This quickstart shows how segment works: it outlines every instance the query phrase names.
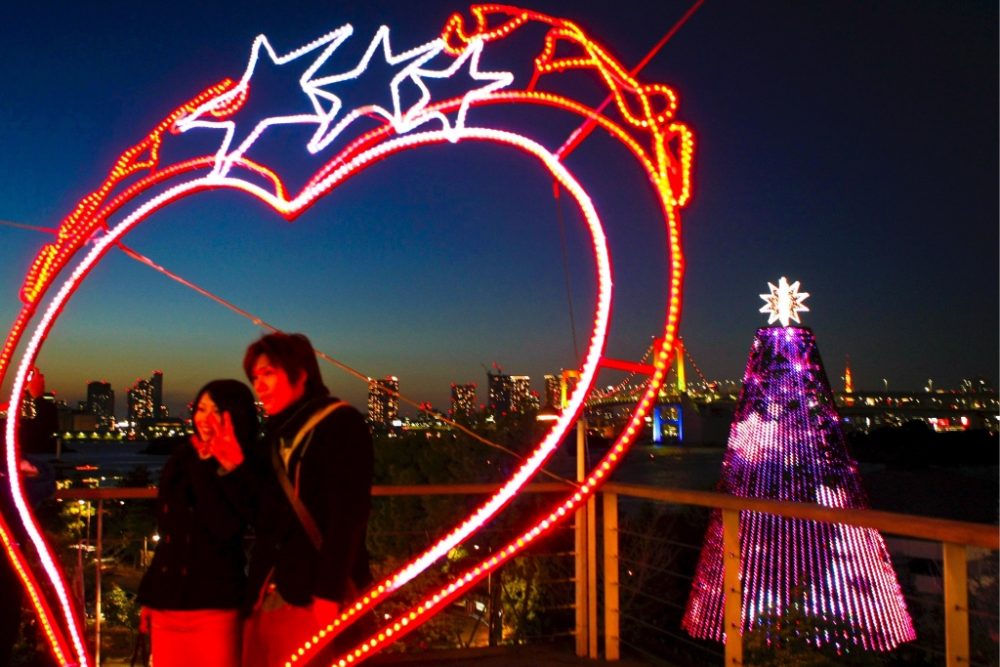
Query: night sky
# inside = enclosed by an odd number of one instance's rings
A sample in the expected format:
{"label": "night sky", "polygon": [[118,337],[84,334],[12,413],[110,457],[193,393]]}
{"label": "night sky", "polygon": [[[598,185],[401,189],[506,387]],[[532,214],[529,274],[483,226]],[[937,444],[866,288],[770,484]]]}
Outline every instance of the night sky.
{"label": "night sky", "polygon": [[[849,354],[857,388],[953,387],[964,377],[981,376],[998,383],[998,19],[996,2],[902,1],[731,2],[708,0],[640,74],[641,81],[668,83],[681,99],[676,116],[696,133],[693,201],[682,213],[687,269],[681,332],[700,369],[711,379],[741,377],[755,328],[766,323],[758,295],[784,274],[811,294],[803,322],[813,328],[835,387]],[[446,409],[450,382],[477,382],[485,399],[485,365],[531,376],[540,391],[542,374],[576,365],[589,334],[596,285],[587,235],[574,208],[562,200],[575,327],[571,327],[558,218],[549,174],[519,152],[461,142],[398,154],[344,184],[290,224],[249,197],[225,191],[201,194],[157,212],[124,240],[135,250],[284,330],[307,332],[318,348],[371,376],[398,375],[404,395]],[[380,23],[391,26],[394,49],[410,48],[434,38],[458,4],[435,2],[295,3],[180,3],[157,9],[133,2],[78,3],[53,9],[39,3],[6,10],[0,28],[0,221],[54,228],[81,197],[101,183],[115,158],[181,103],[223,78],[242,76],[254,37],[264,32],[278,51],[289,51],[349,21],[356,29],[343,54],[361,53]],[[56,396],[76,402],[91,378],[112,381],[123,414],[125,389],[139,377],[163,369],[168,402],[175,413],[211,378],[241,376],[242,351],[259,333],[252,323],[113,250],[78,291],[41,352],[39,364]],[[608,234],[616,289],[608,355],[636,360],[663,325],[665,271],[663,224],[649,187],[628,155],[597,132],[565,161],[591,194]],[[687,2],[534,2],[530,8],[573,19],[631,68],[690,7]],[[0,225],[0,322],[14,321],[23,274],[48,234]],[[579,122],[565,115],[483,110],[468,123],[511,124],[553,150]],[[288,129],[265,134],[258,151],[288,162],[291,183],[322,163],[306,157],[303,130]],[[363,405],[365,385],[324,365],[326,380],[336,393]],[[605,96],[591,81],[576,77],[565,84],[578,99],[596,106]],[[360,84],[350,91],[358,103],[387,91]],[[518,61],[483,61],[496,69],[522,67],[531,59],[526,47]],[[273,95],[275,114],[305,100]],[[218,144],[222,134],[202,129],[205,151]]]}

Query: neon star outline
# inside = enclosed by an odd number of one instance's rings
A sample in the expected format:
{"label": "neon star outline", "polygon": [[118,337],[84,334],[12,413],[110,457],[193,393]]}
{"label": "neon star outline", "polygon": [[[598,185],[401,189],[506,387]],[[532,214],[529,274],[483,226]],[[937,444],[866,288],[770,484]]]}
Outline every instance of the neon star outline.
{"label": "neon star outline", "polygon": [[782,276],[777,286],[768,281],[770,293],[758,295],[767,303],[758,312],[769,314],[768,325],[780,320],[783,327],[788,327],[790,321],[801,323],[798,312],[809,312],[809,308],[802,303],[811,295],[805,292],[799,292],[800,281],[789,284],[786,277]]}
{"label": "neon star outline", "polygon": [[[346,24],[282,56],[277,54],[265,35],[258,35],[253,42],[247,67],[239,83],[229,91],[207,102],[176,123],[176,127],[181,133],[197,128],[220,128],[225,130],[225,135],[216,155],[213,177],[224,177],[230,170],[234,162],[238,161],[269,126],[277,124],[316,123],[320,126],[310,143],[316,139],[339,110],[339,100],[313,86],[312,77],[338,47],[353,34],[353,26]],[[253,130],[235,150],[229,151],[236,129],[236,121],[231,119],[221,120],[203,120],[204,116],[227,106],[246,92],[263,48],[274,65],[282,66],[321,47],[325,47],[316,59],[299,78],[299,82],[310,101],[315,113],[270,117],[259,121]],[[324,109],[319,98],[332,102],[330,109]]]}
{"label": "neon star outline", "polygon": [[[398,92],[398,83],[408,76],[407,71],[412,66],[422,64],[442,51],[445,43],[439,38],[395,55],[392,53],[388,26],[383,25],[379,27],[357,65],[352,70],[308,81],[309,89],[317,95],[333,101],[336,112],[324,119],[316,133],[306,146],[311,153],[317,153],[325,148],[352,122],[366,112],[374,112],[384,117],[395,126],[400,133],[405,133],[410,127],[404,129],[400,122],[402,116]],[[367,69],[371,59],[380,45],[386,63],[392,66],[396,66],[411,60],[415,61],[390,81],[391,92],[394,109],[390,111],[381,106],[373,104],[354,109],[342,118],[331,129],[330,125],[342,105],[340,98],[334,94],[321,89],[322,87],[358,78]]]}
{"label": "neon star outline", "polygon": [[[439,120],[450,141],[454,143],[459,139],[458,130],[465,128],[465,119],[469,108],[474,100],[486,98],[494,91],[507,86],[513,82],[513,74],[508,71],[483,71],[479,69],[480,59],[485,42],[479,37],[470,42],[464,51],[446,68],[439,70],[425,69],[420,67],[427,59],[408,68],[396,78],[409,77],[421,90],[420,100],[409,108],[401,120],[399,126],[400,132],[405,132],[431,120]],[[449,78],[469,64],[469,75],[473,80],[489,82],[485,85],[465,92],[453,127],[445,114],[439,111],[425,111],[431,97],[431,93],[423,81],[423,77],[442,79]],[[398,86],[398,81],[394,80],[393,87]]]}

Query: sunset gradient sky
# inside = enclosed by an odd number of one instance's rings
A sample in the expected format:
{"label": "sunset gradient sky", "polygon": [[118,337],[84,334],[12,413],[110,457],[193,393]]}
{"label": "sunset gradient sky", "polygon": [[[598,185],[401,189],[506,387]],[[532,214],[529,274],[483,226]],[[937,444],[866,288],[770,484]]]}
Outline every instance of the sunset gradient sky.
{"label": "sunset gradient sky", "polygon": [[[803,321],[814,329],[834,386],[849,354],[856,388],[876,388],[954,387],[965,376],[984,376],[998,382],[998,87],[996,2],[707,1],[638,76],[642,81],[667,83],[680,95],[677,117],[696,132],[693,203],[682,213],[687,270],[681,331],[699,366],[710,379],[740,377],[755,328],[766,323],[758,296],[783,274],[812,294]],[[563,201],[578,352],[574,351],[557,213],[549,175],[519,152],[463,143],[401,153],[347,182],[290,225],[248,197],[213,191],[166,208],[128,235],[127,245],[280,328],[306,332],[322,350],[367,374],[399,376],[403,393],[446,409],[450,382],[477,382],[485,392],[485,365],[532,376],[540,391],[542,374],[575,365],[587,339],[594,296],[593,264],[579,216]],[[116,157],[182,102],[224,77],[241,77],[255,35],[262,33],[285,52],[349,21],[356,31],[346,46],[360,51],[383,22],[400,50],[431,40],[461,4],[438,2],[297,2],[289,8],[263,2],[201,4],[182,0],[164,8],[129,2],[81,3],[53,9],[26,3],[9,10],[0,26],[0,221],[53,228],[105,175]],[[76,402],[91,378],[112,381],[123,414],[125,389],[138,377],[163,369],[168,403],[177,412],[209,378],[240,377],[242,349],[260,333],[252,323],[114,251],[76,294],[41,352],[40,365],[56,395]],[[565,161],[592,195],[609,237],[617,295],[607,353],[636,360],[663,325],[665,270],[662,223],[648,184],[626,154],[596,132]],[[529,8],[573,19],[631,68],[690,7],[688,2],[565,2],[533,2]],[[0,322],[14,321],[23,274],[48,234],[0,225]],[[571,118],[509,116],[483,109],[481,119],[530,126],[535,138],[554,150],[578,123]],[[310,172],[301,131],[276,132],[259,149],[287,162],[291,181]],[[363,405],[365,385],[331,368],[323,371],[335,392]],[[603,99],[601,88],[574,78],[567,90],[595,106]],[[359,101],[386,94],[384,87],[360,85],[352,91]],[[532,57],[527,39],[507,53],[522,66]]]}

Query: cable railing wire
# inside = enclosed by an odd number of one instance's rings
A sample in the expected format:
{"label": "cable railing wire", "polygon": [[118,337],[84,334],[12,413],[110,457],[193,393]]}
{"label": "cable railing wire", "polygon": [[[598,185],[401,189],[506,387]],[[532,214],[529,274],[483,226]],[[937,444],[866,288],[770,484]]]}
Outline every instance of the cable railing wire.
{"label": "cable railing wire", "polygon": [[681,610],[685,609],[685,605],[674,602],[648,592],[648,591],[640,587],[626,586],[620,584],[620,589],[624,592],[632,593],[636,596],[663,604],[673,608]]}
{"label": "cable railing wire", "polygon": [[[159,272],[169,278],[191,289],[249,320],[255,325],[272,332],[280,332],[280,329],[246,310],[169,270],[143,255],[121,243],[117,243],[118,248],[131,258]],[[482,436],[456,421],[447,418],[435,412],[421,403],[409,398],[397,391],[380,386],[380,390],[396,398],[401,402],[406,404],[457,430],[483,444],[503,452],[523,462],[525,457],[513,450],[490,440]],[[315,355],[351,376],[368,384],[373,378],[317,349]],[[554,480],[578,487],[578,483],[542,468],[540,472]]]}
{"label": "cable railing wire", "polygon": [[665,574],[683,580],[693,580],[693,573],[687,573],[679,572],[662,567],[657,566],[647,562],[619,557],[619,561],[623,564],[631,564],[637,566],[642,566],[642,569],[652,570],[653,572]]}
{"label": "cable railing wire", "polygon": [[[660,634],[683,644],[696,648],[709,655],[716,657],[722,658],[724,654],[694,640],[658,627],[636,617],[625,614],[622,614],[622,620],[628,620],[635,625]],[[656,658],[662,660],[661,656],[651,653],[646,649],[629,641],[623,637],[620,641],[634,651],[643,655]]]}

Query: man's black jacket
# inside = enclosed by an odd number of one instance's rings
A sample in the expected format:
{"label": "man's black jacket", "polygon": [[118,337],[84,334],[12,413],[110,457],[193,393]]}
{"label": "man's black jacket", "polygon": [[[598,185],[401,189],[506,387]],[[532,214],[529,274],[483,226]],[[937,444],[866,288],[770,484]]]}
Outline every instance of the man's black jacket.
{"label": "man's black jacket", "polygon": [[268,420],[262,444],[248,462],[255,468],[258,488],[254,544],[250,561],[248,602],[254,604],[269,576],[286,602],[297,605],[308,605],[314,596],[345,603],[350,589],[361,590],[371,582],[366,541],[367,523],[370,511],[374,453],[370,431],[361,413],[345,404],[316,425],[310,440],[298,448],[288,462],[289,476],[293,483],[298,477],[298,494],[322,533],[322,550],[316,551],[277,480],[272,461],[272,449],[279,447],[282,439],[290,443],[305,422],[321,408],[338,399],[324,397],[300,400]]}

